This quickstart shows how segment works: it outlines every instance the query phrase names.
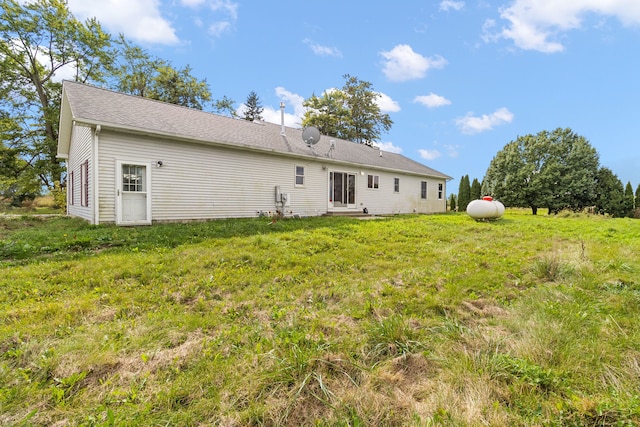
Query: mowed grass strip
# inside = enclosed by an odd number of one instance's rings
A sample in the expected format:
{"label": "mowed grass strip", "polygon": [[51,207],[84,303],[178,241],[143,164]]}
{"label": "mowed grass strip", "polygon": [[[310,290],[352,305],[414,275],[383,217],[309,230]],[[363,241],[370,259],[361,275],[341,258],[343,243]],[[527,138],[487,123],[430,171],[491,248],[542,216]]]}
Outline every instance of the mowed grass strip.
{"label": "mowed grass strip", "polygon": [[477,223],[464,214],[401,216],[368,221],[346,218],[308,218],[297,220],[242,219],[134,228],[92,226],[70,218],[35,218],[0,219],[0,425],[21,425],[631,425],[640,424],[640,256],[640,222],[574,214],[533,216],[510,209],[501,221]]}

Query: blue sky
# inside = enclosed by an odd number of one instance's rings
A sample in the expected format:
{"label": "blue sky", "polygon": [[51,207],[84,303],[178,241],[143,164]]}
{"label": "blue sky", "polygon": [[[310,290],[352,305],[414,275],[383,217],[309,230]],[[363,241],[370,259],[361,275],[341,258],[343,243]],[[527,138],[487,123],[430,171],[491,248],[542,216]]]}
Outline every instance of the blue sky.
{"label": "blue sky", "polygon": [[640,181],[640,0],[457,0],[361,2],[325,0],[321,2],[288,1],[174,0],[67,0],[77,18],[96,17],[111,34],[121,34],[177,67],[191,66],[196,77],[207,80],[215,100],[227,95],[239,109],[251,91],[256,91],[265,109],[265,121],[280,122],[279,103],[286,102],[286,125],[300,126],[304,99],[344,85],[344,73],[369,82],[379,94],[380,108],[394,120],[393,128],[379,141],[383,150],[399,152],[453,177],[447,192],[456,194],[461,175],[482,179],[494,155],[516,137],[566,126],[587,139],[600,155],[601,165],[610,168],[625,184],[630,181],[635,191]]}

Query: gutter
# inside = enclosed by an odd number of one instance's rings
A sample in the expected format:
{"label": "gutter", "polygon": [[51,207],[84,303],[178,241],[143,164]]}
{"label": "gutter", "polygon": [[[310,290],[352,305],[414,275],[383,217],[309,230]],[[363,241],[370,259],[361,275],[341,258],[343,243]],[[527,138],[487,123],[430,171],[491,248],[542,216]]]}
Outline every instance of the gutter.
{"label": "gutter", "polygon": [[[266,153],[292,158],[320,160],[328,163],[342,165],[347,165],[351,167],[357,166],[368,169],[402,173],[406,175],[410,175],[422,177],[428,177],[448,181],[454,179],[451,177],[426,174],[401,169],[389,168],[363,163],[357,163],[325,157],[280,151],[272,149],[268,149],[240,143],[228,143],[198,138],[182,136],[178,134],[148,130],[117,124],[113,124],[91,120],[78,119],[74,119],[77,124],[84,124],[93,127],[99,127],[103,130],[111,130],[116,132],[153,137],[162,137],[179,141],[221,147],[236,150]],[[283,137],[288,145],[288,140],[285,134]]]}

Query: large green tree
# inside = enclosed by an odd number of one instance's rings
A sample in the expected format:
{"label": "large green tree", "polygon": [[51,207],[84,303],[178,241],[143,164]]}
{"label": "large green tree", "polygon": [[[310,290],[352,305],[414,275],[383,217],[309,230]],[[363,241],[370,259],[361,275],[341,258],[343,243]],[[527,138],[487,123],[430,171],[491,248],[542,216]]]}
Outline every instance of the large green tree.
{"label": "large green tree", "polygon": [[112,87],[121,92],[202,110],[212,100],[210,89],[206,79],[200,80],[193,75],[191,67],[187,65],[183,68],[174,68],[170,62],[152,55],[144,49],[129,42],[121,35],[119,39],[119,53],[117,63],[112,78]]}
{"label": "large green tree", "polygon": [[167,62],[150,54],[144,49],[133,44],[120,35],[119,40],[119,53],[116,66],[114,70],[112,78],[113,82],[112,86],[120,92],[143,97],[149,97],[153,87],[154,79],[158,72],[157,70],[162,67],[168,65]]}
{"label": "large green tree", "polygon": [[211,101],[211,94],[206,80],[199,80],[191,74],[193,70],[188,66],[181,69],[176,69],[169,65],[161,66],[157,71],[157,73],[153,78],[153,83],[148,97],[157,100],[183,106],[202,110],[207,102]]}
{"label": "large green tree", "polygon": [[568,129],[559,128],[551,132],[543,131],[535,135],[522,136],[507,144],[492,160],[483,181],[483,192],[501,200],[506,206],[530,207],[535,216],[539,207],[547,207],[551,213],[565,209],[580,210],[592,205],[596,196],[596,180],[599,164],[599,155],[585,138]]}
{"label": "large green tree", "polygon": [[320,97],[313,95],[302,103],[307,109],[303,117],[302,126],[316,126],[323,134],[364,144],[370,145],[374,142],[379,141],[383,132],[388,132],[393,123],[388,114],[382,113],[377,101],[381,94],[374,91],[371,83],[346,74],[343,76],[345,83],[342,89],[336,89],[327,91]]}
{"label": "large green tree", "polygon": [[56,157],[57,151],[58,123],[62,76],[84,82],[100,82],[104,80],[112,62],[111,39],[94,18],[81,22],[74,18],[64,0],[38,0],[25,3],[14,0],[4,0],[0,5],[0,108],[21,126],[20,137],[16,144],[20,157],[28,164],[23,172],[39,178],[43,186],[53,188],[55,181],[60,180],[63,170],[62,164]]}
{"label": "large green tree", "polygon": [[34,174],[27,161],[21,157],[20,142],[21,144],[21,128],[19,124],[4,111],[0,111],[0,199],[6,199],[13,205],[19,206],[25,200],[34,198],[38,195],[40,187],[40,181]]}

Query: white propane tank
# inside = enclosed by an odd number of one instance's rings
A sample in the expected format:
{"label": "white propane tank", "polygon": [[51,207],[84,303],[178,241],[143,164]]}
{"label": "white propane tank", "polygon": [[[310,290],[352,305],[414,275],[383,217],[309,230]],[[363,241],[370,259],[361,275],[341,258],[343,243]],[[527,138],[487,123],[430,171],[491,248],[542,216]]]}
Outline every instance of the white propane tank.
{"label": "white propane tank", "polygon": [[469,203],[466,210],[467,214],[476,220],[487,219],[498,219],[504,214],[505,208],[503,204],[490,196],[486,196],[481,200],[474,200]]}

